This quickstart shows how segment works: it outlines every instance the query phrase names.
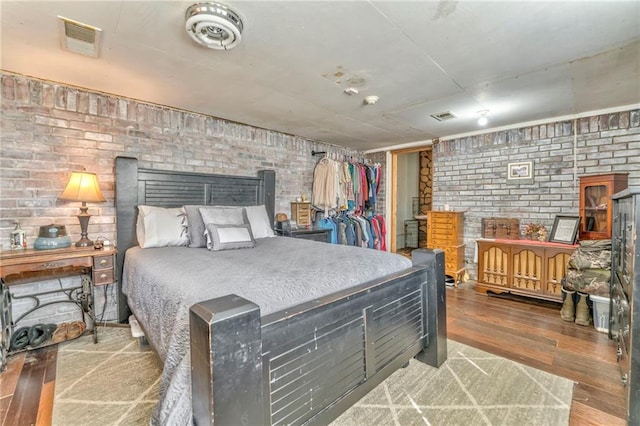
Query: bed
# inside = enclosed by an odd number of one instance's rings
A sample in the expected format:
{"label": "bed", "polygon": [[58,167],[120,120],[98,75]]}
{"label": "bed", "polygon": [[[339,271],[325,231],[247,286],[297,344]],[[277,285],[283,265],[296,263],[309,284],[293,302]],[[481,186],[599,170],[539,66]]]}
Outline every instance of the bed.
{"label": "bed", "polygon": [[275,172],[261,170],[255,178],[158,170],[139,168],[136,158],[120,157],[116,158],[116,202],[119,285],[119,319],[124,322],[132,310],[152,345],[164,363],[160,399],[151,423],[161,424],[327,424],[413,357],[438,368],[446,358],[446,318],[444,294],[444,252],[421,250],[416,252],[412,263],[385,252],[282,237],[256,239],[254,249],[211,252],[205,248],[167,247],[144,249],[137,247],[136,230],[137,206],[142,205],[170,208],[187,205],[264,206],[273,225],[275,198]]}

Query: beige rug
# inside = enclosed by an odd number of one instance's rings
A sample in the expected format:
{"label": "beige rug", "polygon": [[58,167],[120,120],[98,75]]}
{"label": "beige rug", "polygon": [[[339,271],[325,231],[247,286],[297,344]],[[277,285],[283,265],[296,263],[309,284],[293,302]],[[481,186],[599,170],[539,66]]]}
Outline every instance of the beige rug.
{"label": "beige rug", "polygon": [[[336,426],[387,425],[548,425],[559,426],[568,424],[573,385],[570,381],[449,340],[448,345],[448,360],[438,370],[413,360],[406,369],[399,370],[342,415],[332,424]],[[53,425],[147,425],[158,396],[158,386],[161,366],[153,351],[139,351],[137,340],[130,337],[129,329],[106,327],[99,330],[100,342],[95,346],[90,335],[59,345],[53,420]]]}

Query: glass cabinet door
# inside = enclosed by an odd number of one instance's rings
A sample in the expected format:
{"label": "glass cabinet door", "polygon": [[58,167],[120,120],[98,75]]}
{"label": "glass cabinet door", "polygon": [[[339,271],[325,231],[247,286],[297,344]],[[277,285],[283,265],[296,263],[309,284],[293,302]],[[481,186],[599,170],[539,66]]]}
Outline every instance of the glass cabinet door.
{"label": "glass cabinet door", "polygon": [[580,177],[579,191],[580,229],[579,240],[600,239],[611,239],[612,231],[612,195],[621,191],[627,187],[627,179],[628,175],[625,173],[611,173],[611,174],[584,176]]}
{"label": "glass cabinet door", "polygon": [[585,185],[583,197],[584,201],[584,219],[582,224],[583,232],[596,232],[609,233],[608,224],[608,209],[609,199],[608,188],[606,184],[594,185]]}

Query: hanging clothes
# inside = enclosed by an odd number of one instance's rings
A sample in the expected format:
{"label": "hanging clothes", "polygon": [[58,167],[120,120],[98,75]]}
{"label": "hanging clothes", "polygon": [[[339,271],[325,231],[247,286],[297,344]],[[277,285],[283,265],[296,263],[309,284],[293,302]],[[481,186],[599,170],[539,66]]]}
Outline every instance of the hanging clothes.
{"label": "hanging clothes", "polygon": [[314,205],[326,210],[338,207],[337,206],[337,195],[339,183],[337,169],[337,162],[325,157],[318,161],[314,170],[312,201]]}
{"label": "hanging clothes", "polygon": [[[323,221],[325,227],[331,226],[332,232],[332,242],[380,249],[384,247],[381,241],[380,233],[384,233],[384,223],[376,219],[372,222],[370,218],[374,216],[375,207],[379,188],[381,167],[379,163],[371,165],[356,162],[338,161],[326,157],[319,160],[314,170],[312,201],[313,206],[319,210],[324,210],[324,219],[331,219],[331,223]],[[337,211],[336,215],[330,218],[330,211]]]}

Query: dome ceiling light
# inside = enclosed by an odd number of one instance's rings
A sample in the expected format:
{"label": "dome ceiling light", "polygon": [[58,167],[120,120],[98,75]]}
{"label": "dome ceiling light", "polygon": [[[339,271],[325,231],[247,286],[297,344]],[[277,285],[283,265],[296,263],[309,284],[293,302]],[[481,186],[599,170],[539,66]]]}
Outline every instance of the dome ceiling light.
{"label": "dome ceiling light", "polygon": [[240,43],[243,24],[238,14],[233,11],[226,6],[218,3],[196,3],[188,8],[185,15],[186,22],[185,24],[186,30],[190,37],[199,44],[212,49],[225,50],[231,49]]}
{"label": "dome ceiling light", "polygon": [[489,110],[482,110],[477,112],[478,116],[478,122],[477,120],[478,125],[482,126],[486,126],[487,125],[489,120],[488,119],[487,115],[489,112]]}

